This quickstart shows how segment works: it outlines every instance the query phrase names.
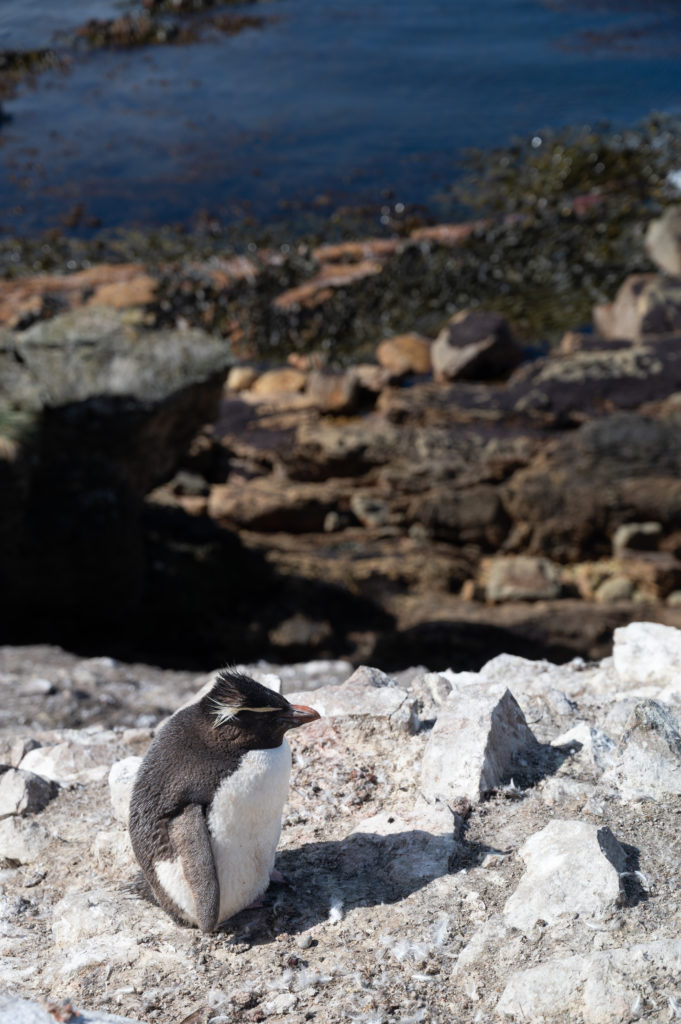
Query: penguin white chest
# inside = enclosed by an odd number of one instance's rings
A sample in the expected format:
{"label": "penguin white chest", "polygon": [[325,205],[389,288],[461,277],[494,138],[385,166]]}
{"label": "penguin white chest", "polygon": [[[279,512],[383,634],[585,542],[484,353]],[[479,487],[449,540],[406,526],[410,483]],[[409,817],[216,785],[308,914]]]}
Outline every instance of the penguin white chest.
{"label": "penguin white chest", "polygon": [[264,892],[268,885],[281,828],[281,815],[288,792],[291,763],[291,749],[285,738],[280,746],[273,749],[248,751],[243,757],[237,770],[221,782],[208,811],[207,822],[220,890],[220,921],[225,920],[242,909]]}

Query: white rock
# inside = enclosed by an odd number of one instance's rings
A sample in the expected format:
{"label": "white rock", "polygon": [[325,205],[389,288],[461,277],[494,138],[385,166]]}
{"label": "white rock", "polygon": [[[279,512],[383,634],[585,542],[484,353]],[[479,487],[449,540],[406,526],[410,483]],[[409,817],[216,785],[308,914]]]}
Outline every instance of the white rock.
{"label": "white rock", "polygon": [[105,889],[99,888],[84,893],[80,892],[68,894],[59,901],[53,909],[52,929],[55,945],[63,947],[75,946],[83,940],[102,935],[109,936],[120,928],[120,922],[125,919],[125,902],[121,897]]}
{"label": "white rock", "polygon": [[391,881],[396,887],[416,888],[435,878],[447,874],[450,859],[458,846],[455,839],[453,817],[447,808],[434,808],[424,804],[409,815],[397,816],[387,812],[382,812],[360,822],[351,832],[349,837],[375,843],[382,878]]}
{"label": "white rock", "polygon": [[557,737],[553,740],[551,745],[555,747],[565,747],[572,750],[582,760],[586,760],[601,770],[605,770],[614,763],[617,752],[617,745],[606,733],[583,722]]}
{"label": "white rock", "polygon": [[553,820],[544,829],[530,837],[518,851],[528,867],[516,890],[504,906],[504,918],[507,923],[528,933],[539,918],[551,924],[563,913],[578,913],[582,916],[600,918],[611,908],[620,894],[620,873],[626,870],[626,853],[609,830],[583,821]]}
{"label": "white rock", "polygon": [[0,820],[0,859],[21,864],[28,864],[37,860],[43,855],[50,840],[50,836],[45,828],[33,820],[14,816]]}
{"label": "white rock", "polygon": [[8,737],[0,742],[0,764],[14,767],[18,767],[24,757],[29,751],[39,747],[41,744],[36,740],[32,738],[14,738]]}
{"label": "white rock", "polygon": [[636,622],[615,630],[613,653],[614,664],[620,681],[627,686],[655,685],[660,687],[673,685],[681,691],[681,630],[658,623],[648,622]]}
{"label": "white rock", "polygon": [[620,746],[619,756],[611,769],[602,776],[603,786],[614,785],[624,800],[661,800],[668,796],[681,794],[681,731],[678,721],[666,705],[659,701],[645,700],[635,706],[626,725]]}
{"label": "white rock", "polygon": [[515,1021],[531,1024],[541,1020],[583,1020],[584,1024],[612,1024],[633,1019],[631,1010],[640,992],[648,989],[651,975],[669,974],[670,990],[676,990],[681,966],[681,939],[664,939],[622,948],[554,960],[531,969],[518,972],[511,977],[496,1007],[497,1013],[511,1018]]}
{"label": "white rock", "polygon": [[518,703],[508,690],[500,697],[476,686],[451,695],[440,712],[425,749],[422,765],[421,790],[426,799],[448,802],[460,796],[475,802],[486,792],[508,781],[512,773],[524,770],[539,750],[539,744],[527,725]]}
{"label": "white rock", "polygon": [[113,830],[102,830],[96,834],[92,846],[92,854],[99,869],[113,871],[118,877],[133,876],[138,867],[132,848],[127,830],[117,829]]}
{"label": "white rock", "polygon": [[[391,677],[377,669],[360,666],[346,682],[316,689],[311,705],[325,718],[365,715],[389,720],[391,725],[402,731],[415,731],[418,727],[415,709],[416,701],[407,691],[397,686]],[[310,695],[302,692],[287,694],[287,699],[294,703],[306,703]]]}
{"label": "white rock", "polygon": [[131,756],[114,763],[110,770],[108,779],[112,806],[115,819],[127,825],[131,798],[136,776],[143,759],[139,756]]}
{"label": "white rock", "polygon": [[478,961],[498,947],[503,942],[505,946],[510,940],[508,935],[509,927],[500,915],[496,914],[490,917],[474,934],[461,951],[454,966],[454,975],[464,974]]}
{"label": "white rock", "polygon": [[[19,998],[15,996],[6,995],[0,997],[0,1024],[55,1024],[55,1018],[43,1005]],[[78,1008],[78,1024],[140,1024],[140,1022],[127,1017],[123,1017],[98,1011],[90,1011]]]}
{"label": "white rock", "polygon": [[79,742],[69,740],[50,746],[43,746],[28,752],[20,763],[20,768],[66,785],[73,782],[99,781],[106,777],[112,757],[112,745],[106,742],[98,742],[83,732]]}
{"label": "white rock", "polygon": [[32,814],[40,811],[57,795],[58,787],[53,781],[45,779],[31,772],[18,769],[9,769],[0,775],[0,819],[10,815],[27,813]]}

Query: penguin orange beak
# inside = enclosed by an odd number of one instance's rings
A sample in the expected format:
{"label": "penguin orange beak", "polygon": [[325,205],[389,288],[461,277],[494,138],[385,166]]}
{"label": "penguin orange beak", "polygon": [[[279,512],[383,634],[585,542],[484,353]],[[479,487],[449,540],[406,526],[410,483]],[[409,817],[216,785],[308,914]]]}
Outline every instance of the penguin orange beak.
{"label": "penguin orange beak", "polygon": [[320,718],[320,714],[312,708],[302,705],[290,705],[290,707],[283,711],[280,716],[287,724],[288,728],[297,727]]}

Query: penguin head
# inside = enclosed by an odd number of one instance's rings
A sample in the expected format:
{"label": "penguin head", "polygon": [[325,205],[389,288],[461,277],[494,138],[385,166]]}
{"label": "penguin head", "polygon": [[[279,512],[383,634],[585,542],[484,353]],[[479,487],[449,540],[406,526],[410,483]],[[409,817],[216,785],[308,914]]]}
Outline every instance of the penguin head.
{"label": "penguin head", "polygon": [[209,719],[213,733],[237,745],[251,749],[265,749],[279,746],[286,731],[317,719],[321,716],[314,710],[304,705],[293,705],[282,695],[270,689],[241,673],[229,669],[220,673],[210,692],[203,697],[199,704],[200,712]]}

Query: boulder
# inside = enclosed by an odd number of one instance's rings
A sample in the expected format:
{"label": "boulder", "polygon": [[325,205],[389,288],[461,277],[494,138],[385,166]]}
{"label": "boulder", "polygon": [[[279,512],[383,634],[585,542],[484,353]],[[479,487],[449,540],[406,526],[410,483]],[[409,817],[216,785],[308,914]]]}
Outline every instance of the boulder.
{"label": "boulder", "polygon": [[678,721],[667,705],[655,700],[645,700],[635,706],[627,722],[620,744],[619,754],[613,766],[603,777],[603,784],[615,786],[623,800],[662,800],[669,796],[681,795],[681,731]]}
{"label": "boulder", "polygon": [[430,372],[432,367],[430,350],[431,344],[428,339],[418,334],[408,333],[384,339],[378,346],[376,352],[377,362],[384,368],[396,376],[401,376],[407,374],[426,374]]}
{"label": "boulder", "polygon": [[292,367],[281,367],[264,372],[254,380],[250,389],[251,393],[261,398],[269,398],[284,394],[298,393],[304,390],[307,382],[307,375],[299,370]]}
{"label": "boulder", "polygon": [[421,791],[426,800],[449,803],[460,797],[476,802],[486,793],[510,781],[514,773],[526,774],[539,753],[539,744],[528,726],[517,702],[508,689],[501,695],[493,688],[472,685],[460,694],[455,690],[443,706],[425,748],[421,774]]}
{"label": "boulder", "polygon": [[28,771],[13,768],[9,768],[3,771],[4,766],[0,766],[0,818],[18,814],[33,814],[42,810],[58,793],[58,786],[52,781]]}
{"label": "boulder", "polygon": [[634,944],[626,947],[559,958],[529,969],[517,971],[507,984],[496,1008],[497,1014],[528,1024],[541,1020],[583,1020],[585,1024],[606,1024],[636,1019],[631,1008],[644,1005],[639,994],[647,992],[651,976],[659,974],[677,978],[681,969],[681,939],[671,938]]}
{"label": "boulder", "polygon": [[646,251],[651,260],[658,266],[661,271],[674,277],[681,278],[681,206],[668,206],[661,216],[650,221],[647,228],[644,242]]}
{"label": "boulder", "polygon": [[141,756],[130,756],[113,764],[108,776],[110,796],[115,818],[123,824],[128,824],[129,810],[132,792],[137,774],[143,759]]}
{"label": "boulder", "polygon": [[617,744],[603,731],[586,723],[582,722],[552,740],[551,745],[557,748],[566,748],[573,754],[578,755],[578,760],[602,771],[611,766],[615,760],[617,748]]}
{"label": "boulder", "polygon": [[[392,678],[381,671],[367,666],[361,666],[343,683],[319,688],[314,692],[313,705],[323,718],[354,716],[369,716],[388,720],[391,726],[401,731],[417,731],[419,722],[416,716],[416,701],[407,691],[397,686]],[[293,703],[306,703],[306,693],[287,693],[287,699]]]}
{"label": "boulder", "polygon": [[431,348],[431,358],[436,381],[449,381],[459,379],[479,380],[504,377],[522,361],[522,351],[514,340],[506,320],[497,314],[475,311],[461,311],[454,316],[437,336]]}
{"label": "boulder", "polygon": [[613,656],[615,668],[623,686],[635,686],[654,685],[662,687],[678,683],[681,675],[681,630],[658,623],[650,622],[635,622],[615,630],[613,637]]}
{"label": "boulder", "polygon": [[80,628],[87,622],[107,622],[138,604],[143,594],[147,572],[142,523],[144,495],[172,474],[198,428],[215,417],[230,356],[226,343],[199,330],[145,330],[116,310],[93,306],[66,313],[0,339],[0,417],[13,433],[15,447],[9,459],[0,452],[0,486],[3,491],[0,528],[0,612],[9,621],[47,615],[50,622],[72,623],[77,609]]}
{"label": "boulder", "polygon": [[0,862],[5,861],[11,864],[29,864],[42,858],[51,842],[51,838],[47,830],[34,820],[17,816],[11,816],[0,820]]}
{"label": "boulder", "polygon": [[647,338],[679,335],[681,331],[681,281],[654,274],[637,274],[628,276],[619,289],[613,302],[595,306],[593,311],[594,325],[597,333],[606,339],[628,339],[634,342],[640,342]]}
{"label": "boulder", "polygon": [[560,596],[561,588],[560,570],[552,562],[545,558],[517,555],[490,559],[484,568],[486,579],[485,598],[492,603],[520,600],[551,600]]}
{"label": "boulder", "polygon": [[79,781],[105,779],[112,756],[112,747],[106,742],[98,742],[94,736],[84,736],[80,742],[66,740],[60,743],[42,746],[27,753],[20,763],[21,769],[65,785]]}
{"label": "boulder", "polygon": [[311,401],[322,413],[339,414],[346,414],[355,411],[358,404],[360,385],[357,377],[352,370],[342,373],[336,373],[320,370],[312,370],[308,376],[307,393]]}
{"label": "boulder", "polygon": [[518,851],[526,866],[526,871],[515,891],[505,904],[504,917],[507,923],[527,933],[532,930],[538,919],[551,925],[560,915],[568,913],[596,919],[601,918],[614,906],[620,894],[620,874],[626,870],[627,855],[608,828],[600,828],[588,822],[555,819],[539,832],[531,836]]}

